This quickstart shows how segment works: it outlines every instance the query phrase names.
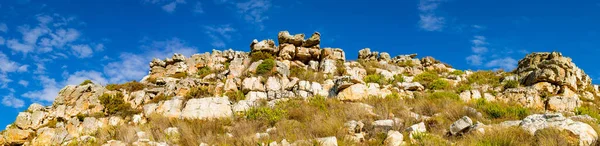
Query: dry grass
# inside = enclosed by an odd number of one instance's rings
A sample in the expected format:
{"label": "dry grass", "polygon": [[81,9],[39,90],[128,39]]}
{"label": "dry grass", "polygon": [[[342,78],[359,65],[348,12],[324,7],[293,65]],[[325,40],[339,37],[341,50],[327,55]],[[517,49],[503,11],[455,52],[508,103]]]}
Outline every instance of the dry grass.
{"label": "dry grass", "polygon": [[481,134],[475,133],[465,136],[461,139],[457,141],[457,145],[466,146],[527,146],[532,144],[535,140],[535,138],[523,129],[516,127],[510,127],[508,128],[503,128],[487,129],[485,134]]}

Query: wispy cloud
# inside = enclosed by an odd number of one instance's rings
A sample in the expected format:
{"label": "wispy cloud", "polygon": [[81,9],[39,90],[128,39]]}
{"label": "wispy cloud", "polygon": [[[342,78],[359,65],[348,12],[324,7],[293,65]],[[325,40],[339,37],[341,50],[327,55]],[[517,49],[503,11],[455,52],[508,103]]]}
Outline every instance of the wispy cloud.
{"label": "wispy cloud", "polygon": [[236,4],[239,13],[242,14],[243,18],[248,22],[254,24],[258,26],[260,30],[264,30],[263,20],[264,21],[270,18],[266,15],[266,14],[272,6],[271,1],[272,0],[250,0],[246,2],[241,2]]}
{"label": "wispy cloud", "polygon": [[164,12],[172,13],[176,11],[178,5],[185,4],[186,4],[186,1],[184,0],[143,0],[144,3],[147,3],[155,5],[160,5],[162,10],[166,11]]}
{"label": "wispy cloud", "polygon": [[12,92],[11,94],[7,95],[2,98],[2,104],[5,106],[15,108],[20,108],[24,106],[24,101],[13,96]]}
{"label": "wispy cloud", "polygon": [[23,86],[23,87],[27,87],[29,84],[29,82],[25,80],[19,80],[18,83],[19,84]]}
{"label": "wispy cloud", "polygon": [[[488,47],[489,43],[490,44],[485,36],[475,35],[471,41],[470,39],[471,45],[472,43],[471,50],[472,54],[465,58],[468,64],[473,66],[489,68],[496,69],[500,69],[511,70],[517,67],[517,61],[511,57],[507,56],[513,51],[506,51],[502,52],[496,51],[492,51],[492,54],[486,54],[491,51]],[[492,58],[491,60],[488,58]]]}
{"label": "wispy cloud", "polygon": [[237,32],[236,31],[236,29],[235,29],[228,24],[227,25],[211,26],[204,26],[205,30],[205,32],[212,40],[212,41],[211,45],[216,48],[223,48],[227,45],[224,43],[231,41],[232,38],[231,33]]}
{"label": "wispy cloud", "polygon": [[198,14],[204,13],[204,10],[201,2],[199,1],[198,0],[194,6],[193,12],[196,13],[200,13]]}
{"label": "wispy cloud", "polygon": [[418,23],[420,28],[423,30],[428,31],[442,31],[444,27],[445,23],[445,18],[436,14],[436,11],[443,0],[420,0],[418,5],[419,15],[420,19]]}
{"label": "wispy cloud", "polygon": [[506,69],[511,70],[515,68],[516,68],[518,62],[514,59],[510,57],[506,57],[504,58],[500,58],[492,60],[484,65],[488,68],[501,69]]}
{"label": "wispy cloud", "polygon": [[62,87],[62,85],[57,83],[54,79],[44,75],[41,75],[36,78],[42,86],[42,90],[34,91],[30,91],[23,94],[21,96],[28,98],[34,101],[38,101],[42,102],[47,103],[54,101],[54,100],[58,94],[58,93]]}
{"label": "wispy cloud", "polygon": [[8,32],[8,26],[4,23],[0,23],[0,32],[4,32],[4,33]]}

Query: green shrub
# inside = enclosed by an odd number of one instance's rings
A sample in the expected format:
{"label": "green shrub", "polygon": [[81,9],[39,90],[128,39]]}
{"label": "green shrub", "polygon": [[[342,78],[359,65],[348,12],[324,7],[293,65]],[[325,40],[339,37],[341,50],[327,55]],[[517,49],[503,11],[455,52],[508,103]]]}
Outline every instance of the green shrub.
{"label": "green shrub", "polygon": [[587,104],[576,108],[575,110],[575,114],[578,115],[589,115],[591,117],[595,119],[600,120],[600,110],[597,108],[593,106]]}
{"label": "green shrub", "polygon": [[412,67],[416,65],[411,61],[413,60],[405,60],[407,61],[402,61],[397,63],[398,66],[403,67]]}
{"label": "green shrub", "polygon": [[341,60],[337,60],[336,63],[336,73],[334,73],[338,76],[341,76],[346,74],[347,72],[346,68],[344,64],[345,62]]}
{"label": "green shrub", "polygon": [[383,75],[379,74],[373,74],[365,76],[364,81],[367,83],[376,83],[382,85],[388,84],[389,83],[385,77]]}
{"label": "green shrub", "polygon": [[104,111],[106,114],[123,116],[123,117],[134,114],[139,113],[139,111],[133,110],[130,105],[130,104],[124,101],[123,98],[123,94],[119,92],[116,95],[104,94],[98,98],[100,102],[104,107]]}
{"label": "green shrub", "polygon": [[501,77],[497,76],[495,72],[491,71],[477,71],[467,77],[467,80],[469,84],[471,84],[475,83],[481,85],[486,85],[484,84],[490,85],[494,87],[496,87],[500,85],[500,81]]}
{"label": "green shrub", "polygon": [[182,79],[182,78],[186,78],[188,76],[187,72],[178,72],[180,73],[176,73],[172,75],[170,75],[170,77]]}
{"label": "green shrub", "polygon": [[400,83],[404,82],[404,79],[402,75],[400,74],[395,75],[393,76],[393,80],[392,83]]}
{"label": "green shrub", "polygon": [[85,117],[87,117],[87,115],[82,113],[78,113],[76,116],[79,121],[84,121]]}
{"label": "green shrub", "polygon": [[415,76],[413,80],[414,82],[418,82],[422,84],[427,87],[435,80],[439,78],[438,74],[435,72],[431,71],[427,71],[425,72],[424,72]]}
{"label": "green shrub", "polygon": [[204,67],[202,67],[198,69],[197,74],[199,77],[199,78],[203,78],[208,75],[212,73],[211,68],[206,66]]}
{"label": "green shrub", "polygon": [[436,90],[441,90],[450,88],[450,84],[447,80],[439,78],[440,79],[435,79],[428,87],[429,89]]}
{"label": "green shrub", "polygon": [[146,79],[146,82],[154,84],[156,84],[157,80],[158,79],[154,77],[150,77]]}
{"label": "green shrub", "polygon": [[429,98],[434,99],[440,99],[445,98],[457,100],[460,100],[460,96],[457,94],[452,92],[442,91],[437,91],[439,92],[435,92],[430,95]]}
{"label": "green shrub", "polygon": [[108,84],[105,88],[108,90],[114,91],[115,90],[125,90],[131,92],[140,91],[138,90],[143,90],[146,86],[145,84],[137,82],[137,81],[134,80],[123,84]]}
{"label": "green shrub", "polygon": [[267,60],[263,60],[263,62],[257,67],[256,72],[259,75],[266,75],[271,74],[274,68],[276,63],[275,62],[273,59],[265,59]]}
{"label": "green shrub", "polygon": [[282,119],[286,117],[286,111],[277,108],[261,107],[254,107],[249,109],[249,110],[245,112],[245,118],[252,120],[262,121],[266,121],[268,124],[273,125]]}
{"label": "green shrub", "polygon": [[209,90],[209,87],[205,86],[198,86],[200,87],[192,88],[190,89],[184,97],[186,100],[194,98],[202,98],[212,96],[212,95]]}
{"label": "green shrub", "polygon": [[163,94],[158,94],[160,95],[156,95],[151,101],[151,103],[159,103],[160,101],[171,100],[172,98],[172,96],[166,96]]}
{"label": "green shrub", "polygon": [[225,94],[229,99],[230,100],[233,102],[237,102],[241,100],[245,100],[245,96],[243,92],[240,90],[234,92],[233,91],[227,92]]}
{"label": "green shrub", "polygon": [[465,73],[461,70],[455,70],[449,73],[452,75],[456,75],[459,76],[464,74]]}
{"label": "green shrub", "polygon": [[516,88],[519,87],[519,81],[515,80],[509,80],[505,82],[504,87],[506,89],[512,88]]}
{"label": "green shrub", "polygon": [[496,119],[522,119],[531,114],[530,110],[522,106],[514,104],[511,104],[499,102],[489,102],[484,99],[485,98],[481,98],[477,100],[476,104],[476,108],[480,109],[480,111],[482,111],[491,118]]}
{"label": "green shrub", "polygon": [[271,54],[267,52],[257,51],[259,52],[253,52],[250,54],[251,62],[255,62],[260,60],[275,59],[275,57]]}
{"label": "green shrub", "polygon": [[459,93],[461,93],[468,90],[472,90],[472,88],[470,84],[464,83],[462,83],[458,86],[457,91]]}
{"label": "green shrub", "polygon": [[316,72],[312,70],[309,69],[309,70],[302,68],[294,66],[292,66],[290,70],[290,77],[296,77],[300,79],[300,80],[304,80],[312,82],[317,82],[321,83],[325,81],[327,78],[325,74],[321,72]]}
{"label": "green shrub", "polygon": [[90,80],[84,80],[80,85],[80,86],[83,85],[92,84],[94,83]]}

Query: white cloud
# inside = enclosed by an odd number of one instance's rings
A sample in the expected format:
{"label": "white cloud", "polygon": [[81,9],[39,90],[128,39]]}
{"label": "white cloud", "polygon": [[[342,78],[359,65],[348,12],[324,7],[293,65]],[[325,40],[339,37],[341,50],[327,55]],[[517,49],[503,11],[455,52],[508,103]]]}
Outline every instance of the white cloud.
{"label": "white cloud", "polygon": [[91,57],[93,53],[93,50],[88,46],[90,45],[72,45],[71,47],[73,55],[79,58],[84,58]]}
{"label": "white cloud", "polygon": [[194,13],[204,13],[204,11],[202,7],[202,3],[200,1],[196,2],[196,3],[193,10]]}
{"label": "white cloud", "polygon": [[232,36],[230,34],[236,32],[236,29],[232,28],[228,23],[227,25],[213,26],[205,26],[205,32],[212,40],[211,45],[216,48],[223,48],[226,46],[225,41],[231,41]]}
{"label": "white cloud", "polygon": [[175,12],[176,9],[178,5],[182,4],[186,4],[186,1],[184,0],[143,0],[144,3],[148,3],[156,5],[161,5],[161,9],[162,9],[166,12],[171,13]]}
{"label": "white cloud", "polygon": [[22,40],[27,44],[31,44],[29,45],[36,44],[36,43],[39,37],[49,33],[50,31],[49,29],[41,26],[33,28],[31,28],[27,25],[23,25],[18,28],[19,32],[23,35],[22,38]]}
{"label": "white cloud", "polygon": [[37,68],[34,72],[34,74],[44,74],[46,69],[45,65],[43,63],[39,63],[39,62],[35,64]]}
{"label": "white cloud", "polygon": [[466,58],[466,59],[468,63],[468,64],[476,66],[482,65],[483,59],[480,55],[471,55]]}
{"label": "white cloud", "polygon": [[504,58],[495,59],[487,63],[486,64],[485,66],[489,68],[502,69],[507,70],[511,70],[515,68],[516,68],[518,62],[515,59],[508,57]]}
{"label": "white cloud", "polygon": [[42,85],[43,90],[34,91],[30,91],[23,94],[21,96],[29,98],[35,101],[50,102],[54,101],[54,100],[58,94],[58,93],[62,87],[63,86],[56,83],[55,79],[50,78],[47,76],[40,76],[36,79],[39,80],[41,85]]}
{"label": "white cloud", "polygon": [[94,48],[95,51],[98,52],[104,51],[105,46],[103,45],[105,44],[96,44]]}
{"label": "white cloud", "polygon": [[14,80],[9,79],[7,75],[4,73],[0,73],[0,88],[6,88],[8,84],[9,83],[13,81]]}
{"label": "white cloud", "polygon": [[183,41],[177,38],[173,38],[165,41],[156,41],[150,42],[150,44],[141,46],[145,53],[144,54],[122,53],[119,57],[120,60],[118,61],[108,63],[104,68],[104,72],[107,77],[109,82],[113,83],[117,83],[124,82],[132,80],[139,80],[148,74],[149,68],[148,63],[154,58],[165,59],[163,58],[171,57],[174,53],[178,53],[182,54],[186,56],[190,56],[198,51],[196,47],[187,46],[186,42]]}
{"label": "white cloud", "polygon": [[445,18],[437,15],[435,11],[436,11],[443,0],[420,0],[419,3],[418,7],[420,19],[418,22],[420,28],[427,31],[442,31],[444,27],[445,23]]}
{"label": "white cloud", "polygon": [[20,66],[17,70],[17,72],[27,72],[28,70],[29,65],[24,65]]}
{"label": "white cloud", "polygon": [[19,84],[25,87],[27,87],[29,84],[29,82],[25,80],[19,80],[18,83]]}
{"label": "white cloud", "polygon": [[18,63],[9,59],[7,55],[6,55],[1,52],[0,53],[0,73],[14,72],[17,71],[21,72],[22,68],[27,68],[27,65],[24,65],[22,66]]}
{"label": "white cloud", "polygon": [[2,100],[2,104],[5,106],[15,108],[20,108],[24,106],[24,101],[20,99],[16,98],[11,94],[10,95],[4,96]]}
{"label": "white cloud", "polygon": [[244,19],[245,20],[250,23],[254,24],[258,26],[260,30],[264,30],[263,20],[264,21],[270,18],[264,13],[267,13],[270,8],[272,7],[271,0],[250,0],[246,2],[242,2],[235,4],[235,5],[238,10],[238,13],[242,15]]}
{"label": "white cloud", "polygon": [[6,24],[4,23],[0,23],[0,32],[4,32],[4,33],[8,32],[8,28]]}
{"label": "white cloud", "polygon": [[5,44],[5,40],[1,35],[0,37],[0,45],[4,45]]}
{"label": "white cloud", "polygon": [[29,45],[21,43],[17,40],[13,39],[6,41],[6,46],[14,51],[18,52],[22,52],[22,53],[26,54],[33,51],[34,50],[34,46]]}
{"label": "white cloud", "polygon": [[93,71],[78,71],[73,74],[72,74],[67,78],[66,85],[78,85],[84,81],[87,80],[91,80],[93,83],[98,84],[104,85],[108,83],[106,79],[101,72]]}
{"label": "white cloud", "polygon": [[167,12],[171,13],[175,11],[177,4],[176,2],[172,2],[166,5],[162,6],[162,9]]}

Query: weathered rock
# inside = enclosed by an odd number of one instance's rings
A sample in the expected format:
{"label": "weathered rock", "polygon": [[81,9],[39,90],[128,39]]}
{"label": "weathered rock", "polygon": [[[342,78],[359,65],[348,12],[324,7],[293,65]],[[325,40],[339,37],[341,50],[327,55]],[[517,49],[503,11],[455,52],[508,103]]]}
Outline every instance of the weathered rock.
{"label": "weathered rock", "polygon": [[373,125],[375,129],[383,129],[381,130],[386,131],[391,130],[391,129],[394,125],[394,121],[390,119],[386,119],[388,120],[378,120],[373,122],[372,125]]}
{"label": "weathered rock", "polygon": [[361,133],[363,128],[364,128],[364,123],[363,123],[360,121],[358,121],[352,120],[347,122],[343,125],[345,126],[347,131],[348,131],[348,135],[349,134]]}
{"label": "weathered rock", "polygon": [[377,61],[378,57],[379,57],[379,53],[377,52],[371,52],[370,48],[365,48],[361,50],[360,50],[358,55],[358,59],[363,60],[370,60]]}
{"label": "weathered rock", "polygon": [[527,107],[542,109],[543,109],[544,105],[544,104],[539,94],[535,89],[527,87],[517,87],[519,88],[514,88],[506,89],[503,94],[499,98],[499,100],[507,102],[515,102]]}
{"label": "weathered rock", "polygon": [[336,137],[326,137],[322,138],[317,138],[316,141],[318,143],[322,146],[338,146],[337,139]]}
{"label": "weathered rock", "polygon": [[379,61],[383,61],[387,62],[391,61],[391,57],[388,53],[384,52],[383,52],[381,53],[380,54]]}
{"label": "weathered rock", "polygon": [[290,75],[290,68],[287,64],[280,61],[277,61],[276,64],[276,72],[283,76],[284,77],[286,77]]}
{"label": "weathered rock", "polygon": [[341,61],[345,61],[345,53],[342,49],[338,48],[325,48],[321,50],[321,60],[329,59],[332,60]]}
{"label": "weathered rock", "polygon": [[451,135],[456,135],[463,131],[468,130],[469,127],[473,125],[473,123],[471,119],[469,117],[465,116],[460,119],[456,121],[450,126],[449,130]]}
{"label": "weathered rock", "polygon": [[410,91],[423,91],[425,89],[423,85],[422,85],[418,82],[414,82],[410,83],[406,82],[401,82],[403,83],[397,83],[399,88]]}
{"label": "weathered rock", "polygon": [[520,122],[520,127],[524,129],[533,135],[538,130],[549,128],[556,128],[560,130],[567,130],[571,132],[579,137],[579,145],[585,146],[590,145],[598,139],[598,135],[596,131],[589,125],[585,123],[576,121],[566,118],[560,114],[534,114],[527,117]]}
{"label": "weathered rock", "polygon": [[92,117],[85,117],[83,123],[82,123],[83,128],[81,133],[84,134],[91,134],[97,131],[98,129],[99,128],[103,126],[101,122],[99,122],[96,118]]}
{"label": "weathered rock", "polygon": [[529,86],[539,82],[548,82],[561,87],[565,86],[570,89],[574,91],[579,91],[586,88],[588,86],[590,86],[591,78],[587,75],[572,62],[571,58],[565,57],[559,52],[554,52],[550,53],[544,52],[546,53],[532,53],[528,55],[524,58],[519,61],[517,69],[515,71],[520,78],[521,83],[524,85]]}
{"label": "weathered rock", "polygon": [[303,42],[304,44],[304,39],[305,35],[303,34],[299,34],[293,35],[295,36],[290,35],[288,31],[280,31],[278,35],[278,40],[279,44],[293,44],[296,46],[302,46]]}
{"label": "weathered rock", "polygon": [[26,129],[32,127],[32,124],[31,113],[25,112],[20,112],[18,115],[14,124],[18,127],[22,129]]}
{"label": "weathered rock", "polygon": [[267,93],[263,92],[250,91],[252,92],[248,92],[248,94],[246,96],[246,100],[250,101],[254,101],[259,100],[267,99],[268,97]]}
{"label": "weathered rock", "polygon": [[578,99],[580,98],[575,97],[571,97],[555,96],[551,96],[553,97],[549,97],[546,105],[546,109],[552,111],[564,112],[569,111],[573,111],[575,108],[580,106],[581,104],[581,100]]}
{"label": "weathered rock", "polygon": [[181,111],[183,103],[183,97],[177,96],[176,96],[171,99],[172,100],[167,100],[163,102],[157,107],[155,111],[158,113],[171,118],[177,118],[181,115]]}
{"label": "weathered rock", "polygon": [[316,32],[312,34],[311,37],[304,42],[303,47],[312,47],[316,46],[320,44],[320,36],[321,36],[319,32]]}
{"label": "weathered rock", "polygon": [[368,87],[363,84],[355,84],[341,91],[337,94],[337,98],[340,100],[353,101],[359,100],[367,98],[368,92],[367,94],[367,89]]}
{"label": "weathered rock", "polygon": [[387,136],[384,142],[384,145],[389,146],[401,146],[405,144],[403,140],[403,136],[400,132],[392,130],[391,130],[387,132]]}
{"label": "weathered rock", "polygon": [[294,59],[294,58],[296,54],[296,47],[292,44],[282,44],[280,47],[279,57],[280,57],[285,60],[290,60]]}
{"label": "weathered rock", "polygon": [[107,141],[107,143],[102,145],[103,146],[127,146],[127,143],[121,142],[123,141],[114,140],[111,140]]}
{"label": "weathered rock", "polygon": [[213,97],[209,98],[192,99],[188,100],[185,107],[182,112],[181,117],[187,119],[208,119],[225,118],[229,118],[233,116],[231,106],[231,102],[226,98]]}
{"label": "weathered rock", "polygon": [[45,109],[45,107],[37,103],[34,103],[30,105],[28,109],[29,112],[32,112],[41,111]]}
{"label": "weathered rock", "polygon": [[410,133],[411,134],[416,133],[420,133],[427,132],[424,122],[420,122],[420,123],[413,125],[407,128],[406,131]]}
{"label": "weathered rock", "polygon": [[249,77],[251,78],[246,78],[243,80],[242,87],[242,91],[246,92],[251,91],[262,91],[262,92],[266,91],[265,88],[265,86],[261,83],[261,79],[258,77]]}
{"label": "weathered rock", "polygon": [[323,73],[329,74],[336,73],[337,66],[336,65],[336,61],[328,59],[324,59],[326,60],[321,61],[319,68],[319,71]]}
{"label": "weathered rock", "polygon": [[251,52],[255,52],[259,51],[266,52],[274,54],[280,51],[278,49],[275,45],[274,41],[272,40],[263,40],[259,42],[259,41],[255,39],[251,44],[250,46],[251,50]]}
{"label": "weathered rock", "polygon": [[23,143],[27,142],[28,139],[33,137],[34,135],[34,131],[30,130],[11,129],[7,129],[3,134],[4,137],[6,142],[10,144],[18,145],[22,145]]}

